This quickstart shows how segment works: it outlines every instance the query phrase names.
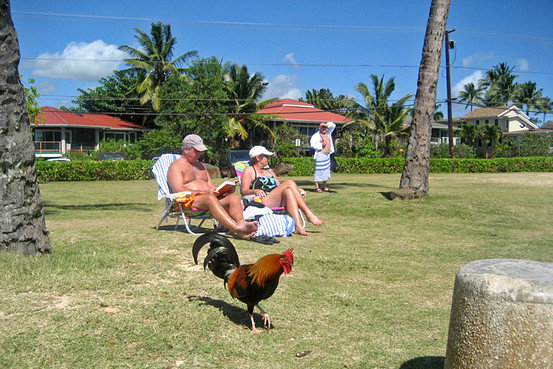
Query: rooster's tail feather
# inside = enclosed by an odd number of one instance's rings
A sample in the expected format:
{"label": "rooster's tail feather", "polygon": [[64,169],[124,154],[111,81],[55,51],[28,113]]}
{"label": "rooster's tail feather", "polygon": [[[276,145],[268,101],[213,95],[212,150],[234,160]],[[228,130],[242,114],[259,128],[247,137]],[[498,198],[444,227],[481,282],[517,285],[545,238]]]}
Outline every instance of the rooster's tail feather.
{"label": "rooster's tail feather", "polygon": [[225,237],[213,232],[214,233],[207,233],[199,237],[195,242],[192,249],[193,257],[196,264],[198,264],[198,254],[200,250],[205,244],[210,243],[210,247],[207,255],[204,261],[204,270],[206,266],[218,277],[226,281],[227,281],[232,271],[240,265],[237,253],[232,243]]}

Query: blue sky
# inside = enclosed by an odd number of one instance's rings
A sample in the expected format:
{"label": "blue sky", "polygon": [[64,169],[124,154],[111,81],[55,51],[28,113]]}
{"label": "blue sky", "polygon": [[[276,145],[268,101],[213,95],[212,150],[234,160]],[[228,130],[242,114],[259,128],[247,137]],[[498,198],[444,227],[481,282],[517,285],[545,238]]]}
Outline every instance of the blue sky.
{"label": "blue sky", "polygon": [[[79,89],[94,88],[100,78],[125,67],[119,60],[126,56],[116,48],[125,44],[136,46],[135,27],[149,33],[151,23],[155,21],[171,24],[173,34],[176,38],[175,56],[196,49],[201,58],[214,56],[225,61],[247,65],[250,72],[260,72],[270,84],[265,98],[274,97],[298,98],[311,89],[329,88],[335,94],[351,95],[361,103],[361,97],[354,89],[359,82],[370,83],[370,74],[395,78],[396,89],[392,98],[397,99],[409,93],[415,94],[423,42],[431,1],[414,0],[404,1],[250,1],[151,1],[133,0],[105,1],[11,0],[12,16],[18,34],[22,59],[19,69],[24,81],[33,77],[41,95],[38,103],[55,107],[70,106]],[[497,63],[506,62],[516,70],[517,82],[535,81],[546,96],[553,97],[553,2],[540,0],[496,1],[453,0],[450,9],[447,29],[456,29],[449,37],[457,43],[451,54],[453,95],[467,82],[475,82]],[[442,69],[438,85],[437,101],[446,99],[445,69]],[[454,105],[454,117],[466,113],[464,105]],[[446,103],[440,109],[446,114]],[[553,114],[548,114],[546,120],[553,119]]]}

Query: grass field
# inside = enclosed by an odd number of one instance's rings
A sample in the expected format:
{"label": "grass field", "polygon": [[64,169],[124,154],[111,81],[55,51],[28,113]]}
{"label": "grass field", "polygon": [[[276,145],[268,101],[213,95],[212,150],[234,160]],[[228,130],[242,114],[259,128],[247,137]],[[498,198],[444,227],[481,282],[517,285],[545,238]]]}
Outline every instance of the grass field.
{"label": "grass field", "polygon": [[[516,173],[512,174],[431,174],[429,198],[411,201],[389,200],[389,191],[398,187],[399,175],[334,175],[330,183],[333,193],[314,194],[310,177],[294,178],[308,190],[308,203],[326,223],[320,227],[308,226],[311,237],[292,236],[273,246],[233,239],[242,262],[252,262],[263,255],[295,247],[295,265],[291,274],[283,276],[275,295],[261,305],[270,313],[275,329],[250,336],[245,305],[229,296],[221,281],[192,262],[191,249],[195,236],[173,231],[160,232],[153,229],[164,205],[156,200],[155,181],[48,183],[41,185],[46,220],[54,253],[30,259],[15,253],[0,253],[0,368],[426,368],[435,369],[443,367],[454,278],[459,267],[473,260],[491,258],[517,258],[553,262],[552,239],[553,173]],[[312,351],[303,357],[295,356],[302,351]]]}

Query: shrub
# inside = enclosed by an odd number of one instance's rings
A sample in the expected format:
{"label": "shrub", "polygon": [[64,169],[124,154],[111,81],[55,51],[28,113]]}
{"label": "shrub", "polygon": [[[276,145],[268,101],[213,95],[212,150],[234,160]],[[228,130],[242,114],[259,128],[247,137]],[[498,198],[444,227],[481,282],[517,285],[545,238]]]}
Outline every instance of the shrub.
{"label": "shrub", "polygon": [[[497,158],[493,159],[433,158],[430,159],[430,172],[437,173],[483,173],[506,172],[553,172],[553,157],[526,157],[524,158]],[[337,167],[337,172],[341,173],[362,174],[385,173],[402,173],[405,160],[401,158],[350,158],[336,157]],[[281,161],[288,163],[293,163],[294,167],[289,174],[293,176],[309,176],[314,174],[314,160],[311,158],[285,158]]]}
{"label": "shrub", "polygon": [[36,166],[38,179],[40,182],[59,181],[87,181],[110,180],[142,180],[154,178],[151,169],[154,163],[150,160],[101,161],[83,160],[85,161],[57,162],[37,161]]}
{"label": "shrub", "polygon": [[154,157],[159,156],[165,153],[181,153],[181,147],[182,137],[176,134],[171,129],[165,128],[163,129],[159,129],[153,130],[143,135],[141,139],[136,143],[134,144],[142,159],[151,159]]}
{"label": "shrub", "polygon": [[[453,146],[453,153],[455,158],[474,158],[475,156],[474,148],[465,144],[458,144]],[[449,144],[444,143],[439,145],[431,145],[430,150],[430,154],[431,158],[449,158]]]}

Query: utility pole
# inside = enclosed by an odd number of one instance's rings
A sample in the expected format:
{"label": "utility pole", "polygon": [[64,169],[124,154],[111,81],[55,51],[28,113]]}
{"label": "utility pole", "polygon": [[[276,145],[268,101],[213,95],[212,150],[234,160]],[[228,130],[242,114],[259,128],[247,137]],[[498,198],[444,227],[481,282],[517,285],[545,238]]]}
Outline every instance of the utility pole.
{"label": "utility pole", "polygon": [[449,157],[453,159],[453,134],[452,111],[451,86],[450,75],[450,68],[449,49],[454,47],[454,41],[449,42],[449,33],[455,32],[455,28],[449,31],[447,29],[445,32],[445,42],[446,64],[446,70],[447,92],[447,97],[448,119],[448,130],[449,152]]}

